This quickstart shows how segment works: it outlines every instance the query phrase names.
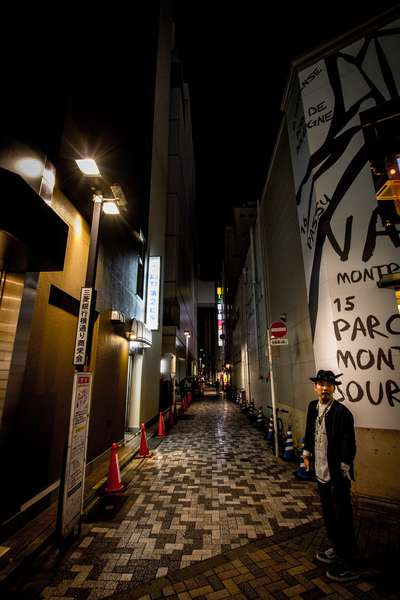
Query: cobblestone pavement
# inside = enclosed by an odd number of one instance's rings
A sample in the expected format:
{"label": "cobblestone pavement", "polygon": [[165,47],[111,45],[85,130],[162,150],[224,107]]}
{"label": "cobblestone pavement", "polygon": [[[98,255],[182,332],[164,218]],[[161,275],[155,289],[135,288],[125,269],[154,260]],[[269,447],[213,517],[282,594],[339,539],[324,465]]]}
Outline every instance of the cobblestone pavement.
{"label": "cobblestone pavement", "polygon": [[82,537],[62,560],[51,558],[38,566],[30,583],[24,585],[13,598],[95,599],[114,595],[119,598],[142,598],[146,600],[168,597],[175,599],[204,598],[215,600],[222,598],[305,598],[392,597],[376,595],[376,584],[365,580],[344,586],[328,582],[321,567],[314,563],[310,549],[323,543],[318,494],[314,483],[299,482],[292,476],[295,466],[274,458],[262,435],[232,403],[207,398],[203,401],[195,403],[157,447],[151,458],[142,460],[140,468],[135,470],[124,497],[107,500],[84,528]]}

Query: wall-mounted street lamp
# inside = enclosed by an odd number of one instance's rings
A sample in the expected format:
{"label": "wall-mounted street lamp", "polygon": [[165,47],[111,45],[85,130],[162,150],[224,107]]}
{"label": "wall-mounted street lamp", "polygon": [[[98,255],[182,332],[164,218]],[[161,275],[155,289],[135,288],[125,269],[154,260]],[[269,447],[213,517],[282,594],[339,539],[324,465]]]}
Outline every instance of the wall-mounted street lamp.
{"label": "wall-mounted street lamp", "polygon": [[[82,335],[81,326],[86,323],[78,323],[78,327],[74,360],[74,363],[77,368],[88,368],[90,361],[90,357],[94,323],[96,297],[95,284],[99,244],[99,231],[102,212],[109,214],[119,214],[118,202],[118,198],[114,197],[105,198],[101,192],[95,191],[92,198],[93,204],[93,208],[90,238],[90,243],[85,282],[86,296],[90,298],[90,310],[86,321],[87,329],[82,333],[86,333],[86,338]],[[95,160],[91,158],[75,160],[80,170],[85,176],[97,179],[101,179],[101,174]],[[77,346],[82,340],[87,343]],[[82,319],[80,310],[80,321]],[[85,349],[83,353],[79,350]]]}
{"label": "wall-mounted street lamp", "polygon": [[[118,214],[118,198],[111,188],[109,198],[105,198],[94,186],[92,218],[88,259],[86,272],[85,285],[81,292],[73,364],[76,368],[71,402],[70,420],[68,438],[63,455],[63,469],[61,477],[57,522],[57,532],[61,543],[74,532],[80,529],[84,489],[87,444],[90,415],[91,394],[93,375],[89,370],[92,340],[95,314],[96,296],[95,285],[99,243],[99,230],[102,211],[111,214]],[[87,158],[75,161],[85,176],[96,178],[103,189],[104,187],[100,172],[94,159]]]}

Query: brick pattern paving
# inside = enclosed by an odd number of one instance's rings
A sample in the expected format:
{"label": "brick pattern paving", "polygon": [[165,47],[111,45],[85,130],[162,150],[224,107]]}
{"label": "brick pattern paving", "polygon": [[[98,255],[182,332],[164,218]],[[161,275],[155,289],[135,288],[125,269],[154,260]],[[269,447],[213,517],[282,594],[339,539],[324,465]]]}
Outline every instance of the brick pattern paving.
{"label": "brick pattern paving", "polygon": [[320,530],[319,524],[300,526],[290,534],[286,533],[252,543],[243,548],[228,552],[215,558],[172,574],[168,577],[113,596],[113,600],[155,600],[161,598],[172,600],[189,600],[193,598],[215,600],[226,598],[271,599],[283,600],[294,599],[315,600],[321,598],[398,598],[397,593],[376,591],[375,584],[369,581],[359,581],[342,585],[327,579],[323,568],[312,561],[306,553],[294,547],[293,542],[297,537],[300,543],[304,544],[304,537],[315,538]]}
{"label": "brick pattern paving", "polygon": [[132,477],[127,490],[119,499],[106,499],[103,511],[94,522],[84,524],[82,537],[62,560],[56,560],[50,565],[36,564],[29,584],[15,589],[12,598],[95,599],[104,597],[153,599],[162,598],[206,598],[212,600],[220,598],[303,598],[307,600],[324,597],[339,598],[361,597],[372,598],[391,598],[391,588],[385,588],[376,580],[365,580],[344,586],[332,583],[325,576],[325,569],[313,561],[314,552],[326,542],[320,516],[319,501],[315,483],[298,482],[292,474],[296,466],[274,458],[262,435],[232,403],[207,399],[192,406],[167,437],[159,443],[152,457],[124,471],[123,479]]}
{"label": "brick pattern paving", "polygon": [[44,598],[64,598],[76,596],[76,590],[89,590],[88,599],[98,598],[170,573],[277,532],[282,528],[291,529],[319,518],[319,502],[314,484],[305,484],[296,480],[293,475],[295,465],[276,460],[263,437],[231,403],[206,398],[203,402],[195,403],[158,447],[151,458],[144,461],[141,469],[136,472],[125,495],[129,498],[112,522],[99,522],[90,526],[82,542],[64,561],[59,571],[41,593]]}

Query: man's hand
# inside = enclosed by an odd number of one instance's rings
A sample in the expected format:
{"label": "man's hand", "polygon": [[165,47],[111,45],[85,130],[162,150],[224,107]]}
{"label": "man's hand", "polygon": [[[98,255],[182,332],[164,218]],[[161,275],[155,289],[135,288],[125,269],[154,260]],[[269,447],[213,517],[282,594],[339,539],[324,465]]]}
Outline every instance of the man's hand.
{"label": "man's hand", "polygon": [[309,471],[310,469],[310,460],[309,456],[303,456],[304,463],[304,467],[306,471]]}
{"label": "man's hand", "polygon": [[351,481],[350,470],[350,466],[342,462],[340,465],[342,474],[344,478],[349,479],[347,480]]}

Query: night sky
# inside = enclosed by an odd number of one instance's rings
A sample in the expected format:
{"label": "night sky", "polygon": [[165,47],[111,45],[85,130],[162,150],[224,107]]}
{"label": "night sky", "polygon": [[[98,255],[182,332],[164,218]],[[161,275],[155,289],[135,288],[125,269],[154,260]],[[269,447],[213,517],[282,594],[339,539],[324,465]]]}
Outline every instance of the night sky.
{"label": "night sky", "polygon": [[197,229],[199,233],[200,277],[206,279],[217,278],[221,268],[224,228],[230,221],[233,206],[259,199],[265,182],[271,155],[281,119],[280,105],[289,71],[291,59],[313,49],[391,7],[400,6],[399,2],[382,1],[372,7],[363,2],[346,1],[324,2],[280,3],[281,8],[271,8],[261,1],[241,4],[230,2],[208,2],[204,1],[175,2],[177,42],[191,96],[197,196]]}
{"label": "night sky", "polygon": [[[184,75],[189,84],[191,99],[196,178],[198,248],[201,279],[214,279],[219,276],[222,260],[224,228],[231,220],[232,207],[259,200],[266,178],[270,159],[281,118],[280,106],[292,59],[326,42],[387,9],[400,6],[400,1],[384,0],[372,4],[364,0],[315,0],[268,3],[264,0],[248,0],[244,3],[222,0],[172,0],[178,52],[183,63]],[[63,81],[68,71],[83,77],[87,68],[95,68],[99,74],[95,94],[120,85],[120,75],[130,77],[129,56],[135,49],[134,41],[140,34],[140,18],[133,19],[129,4],[109,6],[97,11],[75,11],[71,5],[62,6],[50,25],[43,29],[42,14],[33,7],[34,17],[24,14],[23,20],[16,4],[16,15],[5,20],[0,47],[4,56],[3,81],[3,99],[14,93],[13,84],[30,79],[31,83],[24,97],[29,104],[37,90],[48,93],[58,106],[64,94],[57,94],[54,88],[54,79]],[[156,0],[144,0],[134,6],[157,11]]]}

